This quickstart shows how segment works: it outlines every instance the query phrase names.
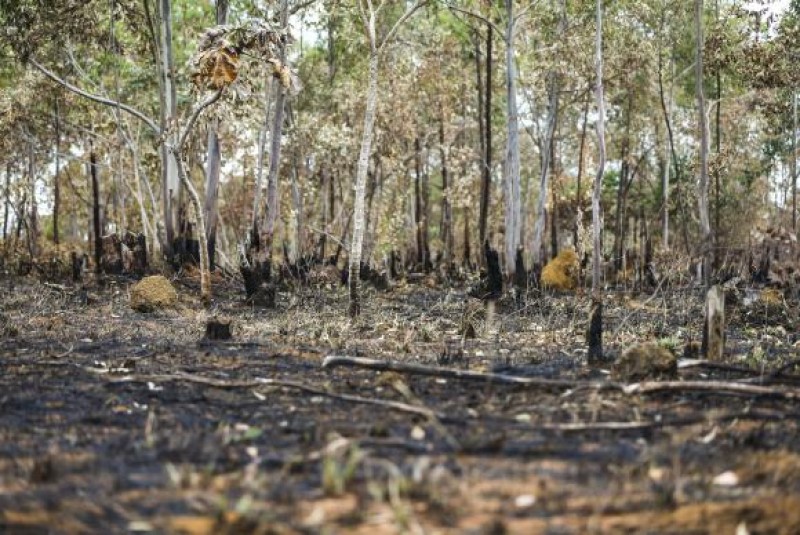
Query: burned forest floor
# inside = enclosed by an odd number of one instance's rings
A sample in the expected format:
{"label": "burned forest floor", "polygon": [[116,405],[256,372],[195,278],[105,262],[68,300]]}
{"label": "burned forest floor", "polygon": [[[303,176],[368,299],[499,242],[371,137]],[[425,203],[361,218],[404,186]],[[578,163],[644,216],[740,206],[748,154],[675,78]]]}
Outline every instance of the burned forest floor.
{"label": "burned forest floor", "polygon": [[[797,303],[759,297],[757,289],[731,289],[724,362],[700,362],[691,354],[703,326],[702,290],[691,288],[662,288],[640,293],[617,290],[606,294],[604,350],[612,359],[635,342],[657,341],[680,356],[678,375],[670,381],[620,382],[608,374],[612,363],[588,366],[584,341],[590,301],[575,293],[532,295],[518,302],[502,300],[491,308],[468,295],[468,287],[402,282],[386,293],[367,289],[360,319],[347,319],[347,290],[337,284],[281,290],[275,310],[256,309],[243,303],[243,290],[233,281],[217,280],[213,307],[207,312],[199,305],[196,279],[186,276],[171,279],[180,296],[178,306],[145,314],[130,308],[131,280],[120,278],[79,285],[8,276],[0,279],[0,534],[171,533],[175,534],[370,533],[578,534],[583,533],[800,533],[800,351]],[[348,365],[322,367],[333,356],[355,357],[418,367],[391,371]],[[210,316],[232,321],[233,338],[222,342],[204,339]],[[453,370],[474,372],[460,377]]]}

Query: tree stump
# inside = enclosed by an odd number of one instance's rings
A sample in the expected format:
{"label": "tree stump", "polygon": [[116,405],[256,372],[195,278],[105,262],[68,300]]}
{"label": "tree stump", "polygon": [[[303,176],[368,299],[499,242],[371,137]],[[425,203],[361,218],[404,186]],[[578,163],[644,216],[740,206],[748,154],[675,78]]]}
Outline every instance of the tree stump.
{"label": "tree stump", "polygon": [[721,361],[724,353],[725,331],[724,294],[722,288],[717,285],[713,285],[709,290],[706,297],[705,316],[703,339],[703,346],[705,358],[711,361]]}
{"label": "tree stump", "polygon": [[212,318],[207,321],[205,339],[208,340],[228,340],[232,339],[231,321],[227,319]]}

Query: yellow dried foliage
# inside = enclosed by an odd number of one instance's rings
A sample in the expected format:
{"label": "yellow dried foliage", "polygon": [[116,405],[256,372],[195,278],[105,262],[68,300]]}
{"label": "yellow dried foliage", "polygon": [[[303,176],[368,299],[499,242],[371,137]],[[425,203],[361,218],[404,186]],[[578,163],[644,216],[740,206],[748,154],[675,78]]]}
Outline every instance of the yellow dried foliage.
{"label": "yellow dried foliage", "polygon": [[541,282],[544,287],[560,290],[574,290],[578,284],[579,266],[579,262],[578,257],[573,248],[569,248],[563,250],[544,267],[541,276]]}
{"label": "yellow dried foliage", "polygon": [[281,84],[285,89],[289,89],[292,85],[292,78],[290,69],[277,58],[272,58],[268,61],[273,65],[273,74],[279,81],[280,79]]}
{"label": "yellow dried foliage", "polygon": [[228,86],[234,82],[238,76],[239,62],[239,56],[235,49],[228,47],[209,50],[202,53],[196,61],[196,70],[193,76],[193,82],[198,87],[204,87],[217,90]]}

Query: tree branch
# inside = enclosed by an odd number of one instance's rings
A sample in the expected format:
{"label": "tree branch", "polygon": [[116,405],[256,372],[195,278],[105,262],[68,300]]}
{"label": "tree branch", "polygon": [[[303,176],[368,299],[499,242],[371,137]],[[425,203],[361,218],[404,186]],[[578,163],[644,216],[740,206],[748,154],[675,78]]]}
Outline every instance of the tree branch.
{"label": "tree branch", "polygon": [[77,87],[62,79],[32,58],[27,61],[35,68],[47,77],[72,92],[83,97],[106,106],[117,107],[136,117],[142,121],[157,135],[161,135],[161,130],[153,120],[134,108],[125,104],[87,92]]}
{"label": "tree branch", "polygon": [[384,37],[378,47],[378,51],[381,51],[385,44],[391,40],[401,25],[419,9],[427,4],[428,0],[420,0],[405,12],[395,23],[389,31]]}
{"label": "tree branch", "polygon": [[483,15],[457,6],[452,4],[446,0],[439,0],[445,7],[449,9],[477,19],[483,22],[492,28],[496,32],[503,37],[505,35],[505,31],[501,29],[488,18]]}
{"label": "tree branch", "polygon": [[181,134],[176,147],[175,150],[179,152],[181,151],[195,123],[204,109],[215,103],[221,96],[224,90],[224,86],[202,101],[193,111]]}

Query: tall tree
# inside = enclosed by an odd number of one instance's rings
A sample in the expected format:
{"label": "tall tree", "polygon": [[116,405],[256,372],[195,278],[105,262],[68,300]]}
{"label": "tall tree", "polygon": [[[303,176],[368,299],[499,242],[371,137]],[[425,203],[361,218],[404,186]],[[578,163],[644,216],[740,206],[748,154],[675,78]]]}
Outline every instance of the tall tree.
{"label": "tall tree", "polygon": [[365,197],[367,176],[372,145],[373,133],[378,97],[378,77],[379,57],[385,46],[392,38],[401,25],[421,7],[427,0],[421,0],[410,6],[383,37],[377,36],[376,21],[379,13],[386,7],[386,0],[381,0],[376,8],[371,0],[358,0],[358,7],[367,40],[369,52],[368,65],[368,83],[361,144],[357,166],[355,190],[355,200],[353,210],[353,226],[350,249],[348,274],[349,280],[349,313],[352,318],[359,315],[361,310],[360,295],[360,270],[364,237],[365,207]]}
{"label": "tall tree", "polygon": [[[542,262],[543,242],[546,223],[546,202],[548,194],[548,172],[551,166],[550,160],[554,152],[553,147],[558,114],[560,85],[558,72],[555,68],[548,73],[547,80],[548,101],[546,130],[541,152],[540,182],[539,193],[536,210],[532,245],[531,245],[534,270],[540,270]],[[564,0],[558,0],[558,7],[559,17],[557,26],[556,38],[560,40],[566,27],[566,6]]]}
{"label": "tall tree", "polygon": [[[215,254],[218,214],[218,195],[221,161],[221,154],[218,130],[219,126],[219,118],[213,118],[208,127],[205,192],[204,213],[207,224],[207,234],[209,266],[212,271],[215,265]],[[229,0],[216,0],[216,24],[220,26],[227,24]]]}
{"label": "tall tree", "polygon": [[711,230],[708,198],[709,186],[708,163],[709,141],[708,118],[706,114],[706,105],[704,87],[703,49],[704,45],[703,0],[695,0],[695,17],[696,39],[695,55],[696,61],[696,89],[698,124],[700,139],[699,157],[700,161],[698,191],[698,203],[701,237],[701,250],[703,266],[703,282],[707,288],[710,283],[710,273],[713,261],[713,239]]}
{"label": "tall tree", "polygon": [[504,168],[506,201],[505,216],[505,273],[509,279],[513,277],[515,271],[517,250],[520,245],[521,235],[521,197],[520,174],[519,120],[517,100],[517,82],[516,61],[514,55],[514,39],[516,24],[518,19],[513,10],[513,0],[505,0],[505,5],[507,22],[505,33],[506,57],[507,123],[508,136],[507,141],[506,159]]}
{"label": "tall tree", "polygon": [[597,113],[598,167],[594,180],[592,198],[592,241],[593,245],[592,264],[592,285],[591,296],[592,304],[589,328],[587,332],[588,352],[589,362],[601,360],[603,356],[602,339],[602,322],[603,302],[601,277],[602,273],[601,227],[602,223],[601,206],[600,201],[602,193],[602,186],[606,160],[605,127],[605,112],[603,74],[603,9],[602,0],[596,0],[595,72],[595,92]]}

